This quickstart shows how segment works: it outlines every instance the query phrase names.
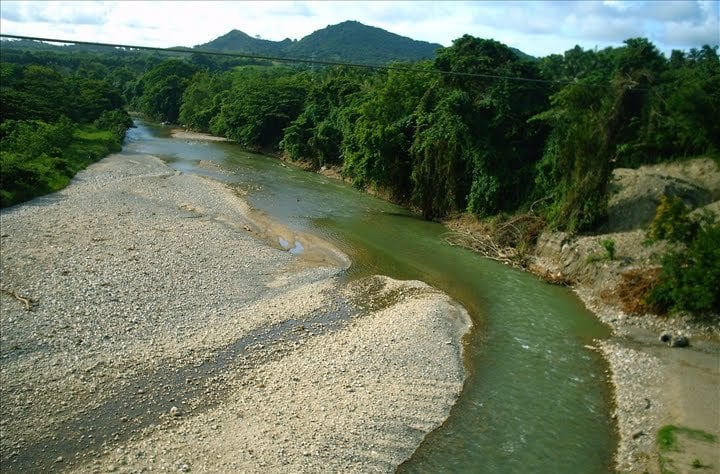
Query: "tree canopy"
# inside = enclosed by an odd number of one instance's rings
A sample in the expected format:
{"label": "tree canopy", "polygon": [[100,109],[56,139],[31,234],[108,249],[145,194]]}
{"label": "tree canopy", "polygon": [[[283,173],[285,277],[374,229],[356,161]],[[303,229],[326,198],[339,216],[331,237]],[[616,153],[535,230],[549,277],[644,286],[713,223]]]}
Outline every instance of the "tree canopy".
{"label": "tree canopy", "polygon": [[336,166],[359,188],[373,188],[432,219],[464,211],[481,216],[534,209],[554,228],[576,232],[590,229],[602,222],[607,213],[608,183],[612,170],[696,155],[718,156],[720,152],[720,63],[715,46],[674,52],[667,59],[645,38],[628,38],[622,47],[591,51],[577,47],[539,59],[531,58],[499,42],[465,35],[437,52],[434,60],[394,64],[411,68],[377,69],[341,67],[277,66],[270,63],[190,54],[113,51],[102,54],[84,50],[63,55],[40,49],[4,52],[2,66],[3,120],[41,120],[53,123],[64,116],[73,121],[93,121],[125,104],[153,118],[224,136],[246,147],[274,151],[313,167]]}

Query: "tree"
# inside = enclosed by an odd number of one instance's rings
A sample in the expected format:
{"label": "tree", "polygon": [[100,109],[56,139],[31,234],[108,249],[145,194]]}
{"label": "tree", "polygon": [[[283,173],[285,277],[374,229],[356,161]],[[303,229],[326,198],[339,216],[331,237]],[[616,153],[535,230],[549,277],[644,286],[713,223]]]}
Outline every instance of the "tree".
{"label": "tree", "polygon": [[308,86],[308,79],[305,74],[279,69],[270,71],[248,67],[236,72],[234,76],[232,89],[224,96],[219,113],[210,122],[211,133],[229,138],[247,147],[276,148],[283,136],[283,132],[300,113]]}
{"label": "tree", "polygon": [[[409,200],[412,188],[412,157],[410,151],[416,127],[416,111],[427,87],[427,81],[430,76],[401,70],[391,70],[384,73],[378,73],[372,79],[368,88],[354,107],[353,121],[347,121],[344,131],[343,154],[343,174],[351,178],[356,186],[361,187],[370,186],[387,190],[397,201],[405,202]],[[424,63],[420,66],[430,70],[430,63]]]}
{"label": "tree", "polygon": [[209,131],[211,119],[220,113],[221,102],[224,97],[223,92],[229,89],[232,83],[232,78],[230,74],[213,74],[202,71],[195,74],[183,95],[179,116],[179,122],[192,129],[203,131]]}
{"label": "tree", "polygon": [[[448,212],[467,210],[478,215],[493,214],[500,210],[515,210],[524,202],[532,189],[534,164],[540,157],[547,130],[545,124],[527,123],[528,119],[547,107],[547,86],[531,79],[540,79],[537,64],[520,59],[514,51],[499,42],[475,38],[466,35],[453,42],[453,46],[440,52],[434,66],[441,71],[463,73],[455,75],[443,75],[433,87],[435,92],[426,96],[413,147],[415,155],[414,182],[416,187],[413,191],[416,203],[422,207],[426,216],[441,216]],[[431,189],[433,182],[425,177],[428,172],[439,173],[442,177],[435,183],[446,187]],[[444,192],[449,193],[448,199],[437,197]],[[447,172],[454,174],[453,179],[443,176]],[[429,199],[428,192],[436,196]],[[524,80],[512,80],[516,77]]]}
{"label": "tree", "polygon": [[185,61],[174,59],[168,59],[157,65],[144,75],[138,88],[139,96],[136,100],[141,111],[158,120],[173,122],[177,121],[180,111],[183,94],[191,79],[197,70],[195,66]]}
{"label": "tree", "polygon": [[646,236],[649,242],[664,240],[668,242],[669,248],[661,258],[662,268],[658,279],[647,295],[647,301],[662,313],[669,310],[688,311],[701,315],[709,313],[720,314],[720,294],[717,290],[720,285],[720,223],[714,213],[706,211],[698,217],[692,217],[689,211],[678,197],[668,198],[664,196]]}
{"label": "tree", "polygon": [[345,138],[345,130],[344,126],[347,108],[356,108],[362,86],[363,76],[353,69],[342,67],[336,67],[314,75],[313,80],[309,85],[302,112],[285,130],[280,147],[292,160],[306,160],[314,167],[318,168],[326,164],[341,163],[341,145]]}

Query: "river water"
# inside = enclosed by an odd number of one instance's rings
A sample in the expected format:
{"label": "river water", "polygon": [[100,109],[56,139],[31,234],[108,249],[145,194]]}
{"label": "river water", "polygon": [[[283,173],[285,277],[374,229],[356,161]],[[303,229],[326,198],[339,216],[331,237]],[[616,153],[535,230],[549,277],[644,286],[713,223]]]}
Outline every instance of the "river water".
{"label": "river water", "polygon": [[[207,175],[240,186],[252,207],[296,230],[320,235],[350,256],[352,263],[346,278],[355,278],[370,274],[384,274],[397,279],[419,279],[445,291],[465,306],[476,325],[464,344],[468,376],[463,393],[444,426],[429,435],[411,459],[397,470],[401,472],[515,473],[603,473],[610,472],[615,436],[609,416],[610,392],[603,373],[606,368],[598,354],[586,348],[594,339],[607,337],[609,333],[568,289],[547,284],[536,277],[480,257],[465,249],[450,246],[442,239],[447,229],[440,224],[424,221],[406,210],[356,190],[336,180],[285,166],[275,159],[247,152],[235,144],[170,138],[167,128],[137,121],[138,128],[129,130],[124,151],[132,153],[150,153],[167,161],[170,166],[183,172]],[[218,163],[228,173],[218,173],[201,164],[201,160]]]}

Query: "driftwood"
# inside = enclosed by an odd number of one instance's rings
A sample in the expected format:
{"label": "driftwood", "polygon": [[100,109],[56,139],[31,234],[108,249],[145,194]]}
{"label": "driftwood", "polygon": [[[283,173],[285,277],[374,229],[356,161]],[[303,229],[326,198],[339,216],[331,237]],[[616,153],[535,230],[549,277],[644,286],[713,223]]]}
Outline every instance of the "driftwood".
{"label": "driftwood", "polygon": [[487,235],[476,235],[466,232],[454,231],[443,235],[444,239],[450,246],[460,246],[471,249],[484,257],[510,265],[517,266],[515,258],[517,253],[515,249],[511,247],[502,247]]}
{"label": "driftwood", "polygon": [[533,245],[544,225],[542,219],[532,214],[521,214],[513,217],[493,228],[486,228],[484,232],[476,232],[457,230],[444,234],[443,238],[449,245],[466,247],[487,258],[516,267],[524,268],[526,263],[526,253],[528,244]]}
{"label": "driftwood", "polygon": [[16,292],[12,290],[9,290],[5,288],[0,288],[1,291],[8,294],[12,296],[17,300],[23,303],[25,307],[26,311],[32,311],[33,301],[29,298],[24,297],[20,295]]}

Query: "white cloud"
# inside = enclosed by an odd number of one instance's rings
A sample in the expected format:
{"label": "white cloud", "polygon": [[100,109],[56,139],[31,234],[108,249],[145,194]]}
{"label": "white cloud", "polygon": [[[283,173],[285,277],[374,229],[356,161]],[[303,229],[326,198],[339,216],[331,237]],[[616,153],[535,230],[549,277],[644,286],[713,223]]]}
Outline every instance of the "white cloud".
{"label": "white cloud", "polygon": [[465,34],[495,39],[537,56],[563,52],[578,44],[585,48],[619,45],[629,37],[647,37],[667,54],[673,49],[687,49],[720,42],[718,30],[718,1],[710,1],[514,1],[510,2],[482,1],[459,2],[357,1],[334,2],[326,1],[185,1],[138,2],[134,1],[78,2],[19,1],[3,0],[0,12],[0,28],[2,33],[165,47],[174,46],[190,46],[205,43],[234,29],[273,40],[299,39],[321,28],[347,20],[355,20],[412,38],[449,46],[453,40]]}

